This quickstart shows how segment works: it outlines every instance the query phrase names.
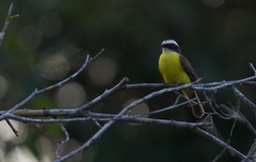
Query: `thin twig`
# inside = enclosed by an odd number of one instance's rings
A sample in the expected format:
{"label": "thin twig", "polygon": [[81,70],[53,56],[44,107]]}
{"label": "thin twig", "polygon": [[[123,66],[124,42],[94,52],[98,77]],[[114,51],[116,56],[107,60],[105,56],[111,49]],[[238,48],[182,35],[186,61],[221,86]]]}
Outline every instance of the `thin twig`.
{"label": "thin twig", "polygon": [[[250,150],[249,150],[245,159],[240,162],[245,162],[250,161],[248,160],[252,158],[254,153],[255,153],[256,149],[256,139],[253,144],[251,146]],[[254,161],[253,159],[252,161]],[[255,157],[254,156],[254,158],[255,158]]]}
{"label": "thin twig", "polygon": [[12,16],[11,14],[12,14],[14,3],[11,3],[9,7],[8,14],[7,14],[5,23],[3,27],[2,32],[0,32],[0,45],[1,45],[4,38],[6,32],[9,26],[11,20],[19,16],[18,14]]}
{"label": "thin twig", "polygon": [[80,69],[76,72],[70,76],[63,80],[57,83],[45,88],[38,90],[39,89],[35,89],[33,93],[32,93],[26,98],[24,100],[17,104],[13,107],[10,109],[6,111],[2,114],[0,116],[0,121],[7,117],[9,114],[18,109],[29,101],[37,95],[46,92],[44,91],[48,91],[61,86],[65,83],[69,81],[75,77],[86,67],[89,62],[89,56],[88,54],[84,63]]}
{"label": "thin twig", "polygon": [[[236,125],[236,120],[234,120],[233,124],[230,131],[229,138],[227,141],[227,144],[230,144],[231,140],[232,135],[233,137],[233,132]],[[213,162],[217,162],[220,158],[226,151],[227,150],[225,146],[221,151],[212,161]]]}
{"label": "thin twig", "polygon": [[60,123],[60,127],[63,133],[64,133],[64,137],[66,138],[60,140],[60,141],[57,142],[57,147],[55,151],[55,154],[58,159],[59,157],[59,150],[61,146],[65,143],[69,141],[70,137],[69,139],[69,133],[68,132],[62,123]]}
{"label": "thin twig", "polygon": [[[226,151],[226,148],[223,148],[220,153],[216,156],[215,157],[211,162],[217,162]],[[227,143],[228,144],[231,142],[228,140]]]}
{"label": "thin twig", "polygon": [[[72,157],[76,154],[80,152],[89,148],[91,144],[99,138],[100,138],[101,135],[117,121],[115,120],[121,117],[121,116],[125,114],[129,111],[134,107],[152,98],[168,92],[179,90],[190,86],[194,83],[189,83],[191,84],[186,84],[178,87],[172,88],[167,88],[157,91],[151,93],[145,96],[144,97],[133,102],[127,106],[114,117],[113,120],[112,120],[107,123],[96,133],[85,143],[81,146],[80,147],[55,161],[56,162],[60,162],[68,159]],[[123,82],[126,82],[126,79],[123,79],[124,81],[119,82],[118,86],[122,87],[123,89]],[[113,91],[117,89],[112,89]]]}
{"label": "thin twig", "polygon": [[[214,91],[225,88],[236,85],[239,85],[245,82],[254,80],[256,79],[256,75],[252,76],[238,80],[224,81],[221,83],[213,86],[209,86],[209,84],[203,84],[203,83],[196,85],[198,84],[193,85],[192,88],[192,89],[200,91]],[[205,86],[206,85],[208,86]]]}
{"label": "thin twig", "polygon": [[256,70],[253,64],[254,63],[249,63],[250,68],[253,70],[255,77],[256,75]]}
{"label": "thin twig", "polygon": [[201,123],[197,123],[181,121],[172,120],[158,119],[141,117],[137,117],[135,118],[132,116],[123,115],[119,117],[116,117],[117,114],[113,114],[97,113],[89,112],[89,117],[85,117],[67,118],[55,118],[41,119],[37,119],[25,117],[16,116],[12,114],[11,113],[10,118],[14,119],[18,121],[29,123],[36,123],[40,124],[53,123],[67,123],[77,121],[101,121],[108,122],[113,120],[116,121],[130,122],[137,123],[145,124],[166,125],[170,125],[180,127],[189,128],[193,128],[197,126],[201,126],[203,124]]}
{"label": "thin twig", "polygon": [[255,113],[256,109],[256,104],[255,104],[250,100],[242,93],[241,94],[241,90],[240,92],[236,87],[237,86],[232,86],[232,89],[235,94],[241,98],[243,102],[249,106]]}
{"label": "thin twig", "polygon": [[[235,149],[235,148],[224,142],[215,136],[204,130],[198,127],[195,129],[198,131],[208,138],[213,141],[217,144],[227,149],[228,151],[237,156],[241,159],[245,159],[247,157],[239,151]],[[248,162],[252,162],[250,159]]]}
{"label": "thin twig", "polygon": [[[210,91],[213,94],[210,98],[205,92],[206,101],[213,111],[214,112],[208,115],[216,115],[225,120],[234,119],[241,122],[256,134],[256,132],[252,125],[240,111],[240,103],[238,103],[234,106],[229,107],[224,104],[218,105],[215,100],[214,95],[217,90],[224,88],[228,88],[232,87],[234,89],[234,93],[238,95],[241,99],[245,98],[247,105],[255,103],[248,102],[246,99],[250,100],[241,93],[235,86],[241,85],[248,82],[251,82],[256,79],[256,76],[249,77],[235,81],[226,81],[222,82],[199,84],[197,81],[189,84],[174,85],[149,83],[135,84],[126,84],[129,80],[126,77],[111,89],[105,91],[94,99],[79,108],[59,109],[54,109],[32,110],[27,109],[23,110],[17,110],[22,106],[38,94],[61,86],[75,77],[83,70],[90,61],[96,57],[90,59],[89,55],[88,55],[84,64],[78,71],[61,81],[48,87],[38,90],[33,93],[23,101],[7,111],[0,111],[0,119],[12,119],[24,122],[35,123],[63,123],[77,121],[92,121],[97,123],[100,122],[107,122],[102,126],[100,126],[99,130],[89,139],[82,146],[58,159],[57,161],[63,161],[70,158],[78,153],[87,149],[107,130],[117,121],[128,122],[132,122],[146,124],[153,124],[168,125],[197,130],[228,151],[242,159],[247,157],[230,145],[224,142],[219,138],[200,128],[206,124],[203,122],[196,123],[192,122],[169,120],[146,118],[140,117],[146,114],[142,114],[131,116],[127,115],[127,113],[134,108],[134,107],[155,97],[166,93],[179,91],[183,89],[192,89],[206,92]],[[154,91],[130,104],[117,114],[110,114],[90,112],[91,108],[110,96],[117,93],[122,90],[137,89],[146,89],[144,88],[155,89],[164,88],[159,90]],[[154,114],[170,110],[187,104],[194,101],[193,99],[179,103],[180,96],[179,95],[172,105],[158,110],[147,113],[147,115]],[[226,111],[226,117],[216,111],[216,107]],[[40,119],[39,117],[49,117],[47,116],[55,117],[62,116],[62,118],[51,119],[45,118]],[[230,136],[232,136],[235,123],[231,130]],[[221,156],[222,152],[218,155]],[[208,88],[209,90],[204,90]]]}
{"label": "thin twig", "polygon": [[[17,15],[11,16],[13,9],[14,4],[12,2],[9,7],[8,14],[7,14],[5,23],[3,27],[2,32],[0,32],[0,45],[1,45],[4,38],[6,32],[9,26],[10,21],[15,18],[19,16]],[[5,119],[5,120],[12,130],[17,137],[18,137],[18,132],[14,127],[11,122],[7,119]]]}
{"label": "thin twig", "polygon": [[8,110],[3,113],[0,117],[0,121],[6,118],[9,114],[18,109],[32,99],[37,93],[37,89],[35,89],[35,91],[29,95],[29,96],[19,103],[15,105],[15,106]]}
{"label": "thin twig", "polygon": [[39,90],[38,90],[37,94],[44,93],[46,91],[47,91],[57,88],[61,87],[62,85],[73,79],[79,74],[82,72],[80,71],[83,71],[90,61],[90,57],[91,56],[87,55],[85,60],[81,67],[74,73],[65,79],[60,81],[60,82],[54,84],[47,87],[43,88]]}
{"label": "thin twig", "polygon": [[12,130],[16,136],[17,138],[18,136],[18,132],[14,127],[11,122],[7,119],[5,119],[5,120]]}
{"label": "thin twig", "polygon": [[181,103],[176,103],[176,101],[174,102],[175,103],[167,107],[161,108],[157,110],[152,111],[145,113],[137,115],[133,115],[133,117],[136,117],[134,118],[139,117],[146,116],[155,114],[160,113],[171,110],[175,109],[188,104],[192,101],[196,100],[196,98],[192,98],[194,99],[190,99]]}
{"label": "thin twig", "polygon": [[105,50],[105,48],[104,48],[100,50],[94,57],[90,58],[90,61],[92,61],[99,57]]}
{"label": "thin twig", "polygon": [[121,90],[125,87],[125,84],[130,80],[126,77],[124,77],[118,84],[109,90],[105,90],[103,93],[103,94],[100,95],[88,103],[80,107],[78,110],[79,113],[83,113],[87,111],[92,108],[92,107],[106,98],[117,92]]}

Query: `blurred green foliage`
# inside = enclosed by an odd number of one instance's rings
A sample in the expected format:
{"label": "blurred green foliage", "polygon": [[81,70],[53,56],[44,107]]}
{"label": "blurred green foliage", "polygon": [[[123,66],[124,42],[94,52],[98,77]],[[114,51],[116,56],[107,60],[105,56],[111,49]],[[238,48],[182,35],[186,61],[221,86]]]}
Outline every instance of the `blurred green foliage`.
{"label": "blurred green foliage", "polygon": [[[75,81],[81,84],[84,88],[88,99],[91,99],[118,82],[122,77],[127,76],[132,83],[147,82],[162,82],[157,65],[160,52],[160,44],[163,40],[171,38],[177,40],[181,48],[182,53],[188,58],[200,77],[206,82],[239,79],[253,74],[247,62],[255,63],[256,41],[256,1],[250,0],[157,0],[107,0],[57,0],[45,1],[21,0],[15,2],[13,14],[18,13],[20,17],[12,21],[8,29],[3,43],[0,47],[0,74],[8,81],[8,91],[1,99],[1,108],[9,108],[29,95],[36,87],[41,88],[62,79],[76,70],[81,64],[87,53],[93,56],[103,48],[107,50],[102,56],[111,59],[116,72],[111,81],[102,85],[96,85],[90,78],[88,71],[83,72]],[[191,131],[164,126],[133,126],[121,123],[111,128],[94,146],[89,156],[90,161],[134,162],[141,161],[151,162],[156,161],[210,161],[220,152],[221,148],[203,137]],[[109,112],[118,111],[128,99],[141,97],[149,91],[125,91],[106,100],[94,109]],[[50,73],[41,74],[39,66],[45,68],[42,60],[56,53],[64,55],[67,60],[60,61],[60,66],[65,66],[67,61],[70,68],[64,69],[67,73],[59,74],[57,70],[55,79],[44,77]],[[84,123],[71,123],[66,126],[71,136],[81,144],[95,132],[95,125]],[[44,108],[56,106],[55,97],[57,90],[46,94],[38,96],[26,106],[30,108]],[[239,142],[234,144],[243,152],[248,151],[251,141],[245,140],[252,136],[248,131],[239,125],[233,136]],[[153,110],[168,105],[170,96],[168,95],[149,102],[149,109]],[[0,4],[0,25],[3,26],[10,2],[2,0]],[[177,112],[178,116],[172,114],[161,114],[160,117],[169,118],[187,118],[183,113]],[[232,99],[229,92],[223,92],[219,97],[222,102],[226,102]],[[221,124],[222,121],[217,121],[224,132],[228,133],[232,123]],[[255,89],[245,89],[245,93],[255,100]],[[235,161],[238,159],[231,157],[227,154],[219,161]],[[33,135],[29,135],[27,144],[37,140]],[[94,75],[100,75],[100,70],[96,70]],[[45,127],[42,132],[52,132]],[[62,71],[60,67],[53,68]],[[34,150],[34,146],[29,148]]]}

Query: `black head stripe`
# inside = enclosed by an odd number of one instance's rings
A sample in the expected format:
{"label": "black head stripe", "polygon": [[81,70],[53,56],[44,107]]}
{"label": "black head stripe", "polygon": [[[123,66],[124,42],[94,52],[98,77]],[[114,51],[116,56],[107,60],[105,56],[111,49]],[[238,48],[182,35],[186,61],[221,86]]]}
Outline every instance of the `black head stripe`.
{"label": "black head stripe", "polygon": [[169,49],[170,50],[175,51],[179,53],[180,53],[180,48],[176,41],[172,40],[166,40],[162,42],[161,47],[164,47]]}

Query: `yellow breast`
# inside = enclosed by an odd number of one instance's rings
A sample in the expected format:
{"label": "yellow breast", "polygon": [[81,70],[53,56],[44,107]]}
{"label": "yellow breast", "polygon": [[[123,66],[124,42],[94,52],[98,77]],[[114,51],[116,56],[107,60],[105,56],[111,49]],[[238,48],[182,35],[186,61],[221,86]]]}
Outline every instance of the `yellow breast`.
{"label": "yellow breast", "polygon": [[178,53],[173,51],[168,51],[170,52],[165,52],[162,54],[161,55],[159,59],[159,69],[162,75],[165,82],[168,83],[178,84],[181,83],[190,83],[191,81],[189,77],[182,66],[180,62],[179,54]]}

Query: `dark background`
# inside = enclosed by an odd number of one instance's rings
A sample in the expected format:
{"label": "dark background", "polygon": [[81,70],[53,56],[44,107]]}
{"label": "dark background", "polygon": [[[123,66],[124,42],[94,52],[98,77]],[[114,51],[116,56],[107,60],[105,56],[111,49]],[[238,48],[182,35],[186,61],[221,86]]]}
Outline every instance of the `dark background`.
{"label": "dark background", "polygon": [[[163,82],[158,70],[158,59],[161,52],[160,45],[163,40],[171,38],[176,40],[180,45],[182,54],[186,56],[204,82],[209,82],[227,80],[234,80],[253,75],[252,70],[248,67],[248,62],[255,63],[256,19],[256,1],[250,0],[161,0],[157,1],[149,0],[73,0],[57,0],[45,1],[21,0],[15,2],[13,14],[19,14],[19,18],[12,21],[0,48],[0,65],[1,109],[8,109],[26,97],[36,88],[42,88],[63,79],[77,70],[87,55],[95,56],[103,47],[107,50],[73,81],[61,88],[38,96],[25,106],[29,108],[76,107],[82,105],[113,86],[125,76],[129,78],[131,83],[140,83]],[[93,161],[98,162],[109,161],[116,162],[125,161],[134,162],[145,161],[149,162],[158,161],[210,161],[223,149],[197,133],[189,130],[167,126],[132,125],[125,123],[119,123],[108,130],[91,149],[70,161]],[[54,153],[44,148],[49,146],[54,152],[56,141],[63,136],[58,125],[32,125],[26,124],[21,127],[27,128],[22,133],[23,139],[1,140],[2,150],[12,156],[11,152],[20,145],[24,145],[40,161],[47,159],[55,159]],[[97,128],[92,122],[74,122],[66,125],[71,138],[65,152],[80,145],[96,132]],[[130,100],[142,97],[151,91],[133,90],[118,93],[94,108],[95,111],[116,112]],[[232,144],[246,154],[252,142],[252,134],[239,123],[234,132]],[[171,100],[168,98],[176,98],[172,93],[154,99],[145,104],[146,109],[153,110],[169,105]],[[190,120],[189,114],[181,110],[176,112],[168,112],[155,116],[161,118]],[[218,101],[224,103],[235,100],[234,96],[229,89],[219,91],[217,97]],[[224,121],[216,119],[219,129],[227,139],[233,121]],[[0,5],[0,25],[3,26],[10,2],[1,0]],[[242,90],[250,99],[255,100],[255,89],[249,88]],[[226,153],[219,161],[234,161],[239,160]],[[250,111],[245,106],[244,114],[250,115]],[[7,145],[13,146],[8,150]],[[69,93],[73,96],[64,95]]]}

